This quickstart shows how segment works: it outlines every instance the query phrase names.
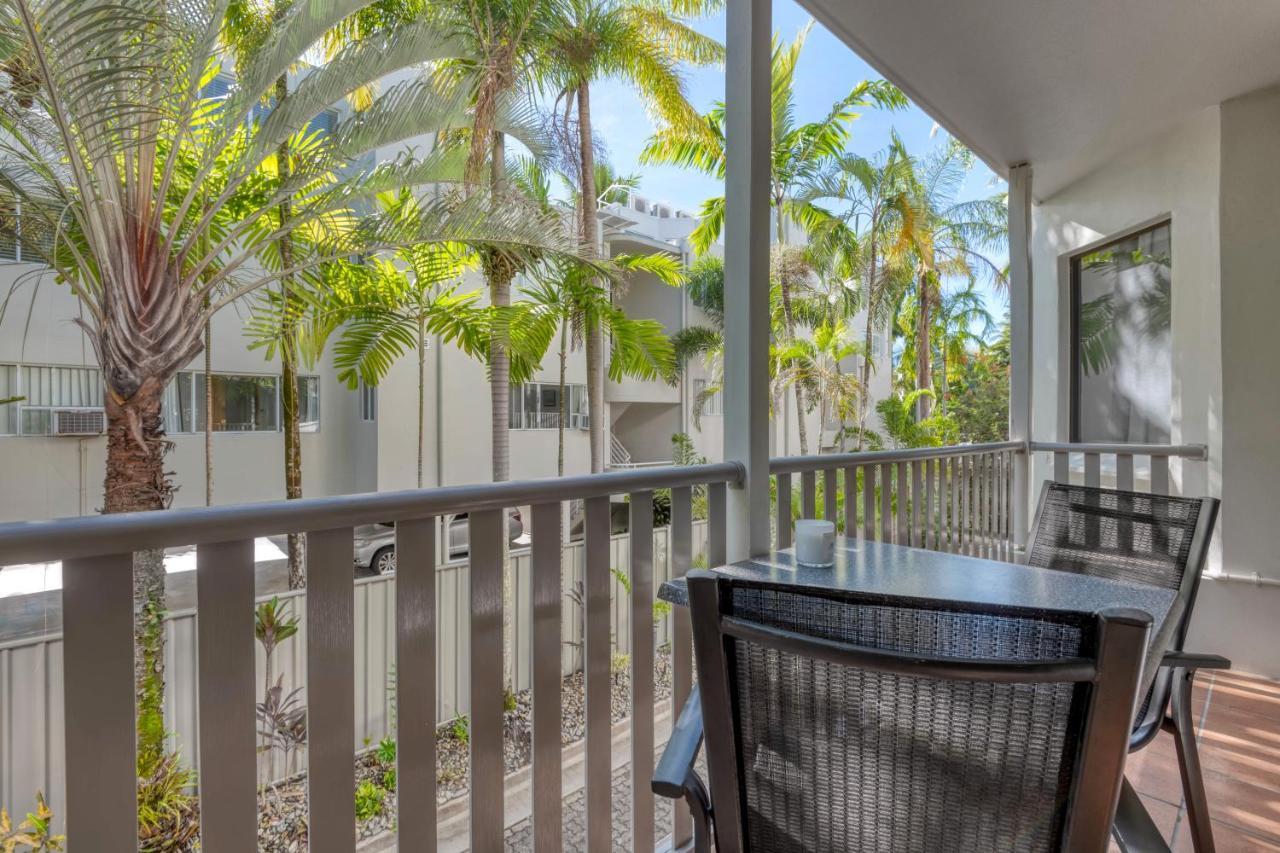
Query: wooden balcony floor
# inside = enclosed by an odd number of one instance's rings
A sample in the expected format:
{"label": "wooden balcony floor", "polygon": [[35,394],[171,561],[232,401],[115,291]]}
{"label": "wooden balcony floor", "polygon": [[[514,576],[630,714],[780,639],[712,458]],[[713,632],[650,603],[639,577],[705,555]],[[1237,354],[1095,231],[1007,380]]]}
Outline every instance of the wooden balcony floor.
{"label": "wooden balcony floor", "polygon": [[[1280,851],[1280,683],[1228,673],[1197,675],[1193,696],[1198,729],[1199,748],[1218,853]],[[1175,852],[1192,850],[1172,736],[1162,733],[1149,747],[1129,757],[1127,775]]]}
{"label": "wooden balcony floor", "polygon": [[[1280,683],[1229,673],[1199,675],[1194,691],[1199,747],[1211,812],[1216,846],[1219,853],[1257,853],[1262,850],[1280,853]],[[1175,853],[1192,851],[1172,737],[1162,732],[1148,748],[1129,757],[1127,774]],[[614,850],[629,850],[629,781],[625,767],[614,771]],[[582,850],[581,794],[566,800],[566,849]],[[529,822],[523,821],[507,830],[507,853],[533,849]],[[670,810],[665,802],[658,801],[658,838],[669,831]]]}

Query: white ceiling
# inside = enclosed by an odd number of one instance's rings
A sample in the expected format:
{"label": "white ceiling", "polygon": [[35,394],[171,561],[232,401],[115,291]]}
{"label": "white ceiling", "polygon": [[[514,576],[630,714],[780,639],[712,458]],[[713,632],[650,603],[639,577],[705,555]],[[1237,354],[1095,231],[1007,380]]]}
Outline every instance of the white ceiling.
{"label": "white ceiling", "polygon": [[1280,0],[799,0],[812,14],[999,172],[1022,161],[1033,164],[1036,197],[1045,198],[1112,157],[1206,107],[1280,81]]}

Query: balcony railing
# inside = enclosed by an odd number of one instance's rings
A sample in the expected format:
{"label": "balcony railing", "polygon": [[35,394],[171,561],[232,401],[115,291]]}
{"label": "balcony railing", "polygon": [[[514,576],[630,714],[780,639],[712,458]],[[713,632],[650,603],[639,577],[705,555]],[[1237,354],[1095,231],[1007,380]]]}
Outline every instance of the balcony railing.
{"label": "balcony railing", "polygon": [[[581,593],[581,666],[584,682],[586,848],[606,849],[612,844],[611,685],[612,621],[627,633],[630,706],[631,848],[653,850],[658,835],[649,785],[655,755],[655,620],[654,491],[671,490],[667,572],[677,577],[694,565],[694,511],[705,514],[707,565],[725,562],[726,489],[742,483],[743,471],[736,463],[626,470],[595,476],[0,525],[0,564],[63,560],[65,791],[50,791],[74,849],[134,850],[136,831],[132,562],[135,550],[194,545],[197,549],[196,664],[200,816],[204,850],[255,850],[258,830],[253,613],[255,537],[302,531],[308,538],[308,579],[305,600],[305,678],[308,724],[309,845],[312,852],[354,849],[355,636],[352,527],[394,520],[398,565],[393,592],[399,849],[436,849],[438,603],[435,518],[468,512],[472,531],[465,609],[467,688],[471,804],[470,847],[477,850],[502,850],[504,831],[504,606],[527,608],[514,615],[528,624],[532,723],[531,816],[538,850],[562,848],[561,698],[565,600],[561,528],[563,500],[586,503]],[[776,459],[769,466],[776,480],[775,543],[787,547],[796,516],[832,518],[850,536],[1014,560],[1014,506],[1031,498],[1016,492],[1014,471],[1034,450],[1082,456],[1085,480],[1100,480],[1107,454],[1114,458],[1118,481],[1130,482],[1133,455],[1149,457],[1152,471],[1167,471],[1169,458],[1204,459],[1203,447],[1071,446],[1006,443]],[[505,511],[532,505],[527,595],[504,596]],[[692,686],[691,633],[686,613],[675,613],[671,622],[672,702],[679,709]],[[629,495],[629,582],[619,587],[611,563],[611,496]],[[692,830],[685,809],[677,807],[670,832],[679,844]],[[1169,489],[1168,476],[1152,474],[1152,489]],[[621,603],[626,622],[612,613]]]}

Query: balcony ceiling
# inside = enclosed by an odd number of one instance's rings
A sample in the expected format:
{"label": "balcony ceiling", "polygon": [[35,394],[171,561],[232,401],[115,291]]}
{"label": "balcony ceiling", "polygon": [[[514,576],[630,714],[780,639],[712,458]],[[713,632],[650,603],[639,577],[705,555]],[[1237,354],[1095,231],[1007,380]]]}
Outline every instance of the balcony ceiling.
{"label": "balcony ceiling", "polygon": [[1044,199],[1117,154],[1170,127],[1199,110],[1280,81],[1280,3],[1275,0],[1123,0],[799,0],[815,17],[1003,175],[1010,165],[1030,161],[1035,171],[1035,195]]}

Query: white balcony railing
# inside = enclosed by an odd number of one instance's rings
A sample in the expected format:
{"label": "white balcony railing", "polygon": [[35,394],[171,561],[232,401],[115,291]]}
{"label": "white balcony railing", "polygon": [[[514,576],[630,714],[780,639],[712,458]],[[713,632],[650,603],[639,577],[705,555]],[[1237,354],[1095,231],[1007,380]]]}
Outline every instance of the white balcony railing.
{"label": "white balcony railing", "polygon": [[[655,754],[655,573],[653,492],[671,490],[665,571],[678,577],[693,565],[694,512],[705,507],[707,564],[725,561],[725,488],[742,482],[742,469],[735,463],[622,471],[583,477],[0,525],[0,563],[63,561],[63,713],[51,708],[43,727],[64,721],[65,791],[49,791],[73,849],[134,850],[137,836],[132,563],[135,550],[197,545],[196,701],[200,816],[203,850],[251,850],[258,844],[253,539],[295,531],[308,535],[308,582],[305,598],[305,678],[308,719],[309,846],[316,852],[354,849],[355,636],[352,527],[394,520],[397,554],[393,617],[398,753],[398,841],[401,849],[435,850],[439,653],[435,518],[467,512],[472,526],[467,591],[456,607],[466,613],[467,659],[448,662],[469,673],[464,679],[470,731],[470,846],[476,850],[502,850],[504,831],[504,607],[527,607],[515,617],[530,625],[527,651],[532,697],[532,817],[535,836],[556,850],[562,843],[561,697],[565,617],[560,526],[562,501],[586,502],[580,618],[584,680],[586,848],[608,849],[612,836],[611,622],[626,626],[630,684],[631,847],[648,851],[658,842],[649,783]],[[1081,455],[1085,480],[1099,481],[1108,455],[1125,483],[1135,455],[1150,459],[1152,489],[1168,489],[1168,459],[1204,460],[1204,448],[1042,445],[1007,443],[776,459],[775,544],[787,547],[796,515],[832,518],[848,535],[999,558],[1014,559],[1014,506],[1031,495],[1015,493],[1013,472],[1031,451]],[[532,505],[527,591],[504,604],[505,511]],[[675,613],[671,628],[672,702],[679,709],[692,686],[691,635],[686,613]],[[610,495],[629,494],[628,585],[619,586],[612,572]],[[677,844],[689,837],[690,822],[681,806],[670,829]]]}

